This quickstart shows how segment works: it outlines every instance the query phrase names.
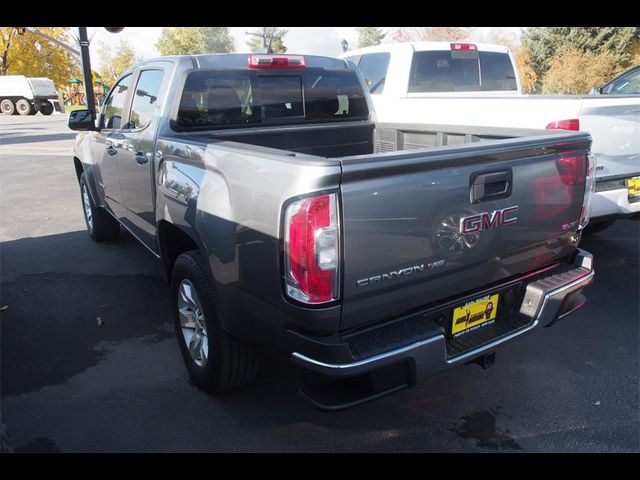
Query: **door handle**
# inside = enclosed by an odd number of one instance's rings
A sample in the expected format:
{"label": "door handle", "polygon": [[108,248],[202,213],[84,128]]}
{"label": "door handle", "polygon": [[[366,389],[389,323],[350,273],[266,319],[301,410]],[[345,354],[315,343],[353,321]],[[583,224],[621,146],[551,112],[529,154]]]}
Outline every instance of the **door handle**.
{"label": "door handle", "polygon": [[117,153],[117,149],[115,148],[111,145],[109,145],[106,150],[106,153],[111,156],[115,156]]}
{"label": "door handle", "polygon": [[498,171],[488,172],[478,172],[473,174],[470,179],[470,199],[471,203],[479,203],[485,201],[510,197],[512,190],[512,181],[513,175],[511,169]]}
{"label": "door handle", "polygon": [[147,156],[141,152],[138,152],[134,157],[136,161],[139,165],[143,165],[147,163],[149,160]]}

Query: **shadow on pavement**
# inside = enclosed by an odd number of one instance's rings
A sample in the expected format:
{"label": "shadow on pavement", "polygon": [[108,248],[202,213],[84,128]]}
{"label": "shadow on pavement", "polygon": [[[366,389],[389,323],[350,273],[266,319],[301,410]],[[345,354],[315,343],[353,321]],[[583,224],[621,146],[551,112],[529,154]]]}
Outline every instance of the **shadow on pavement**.
{"label": "shadow on pavement", "polygon": [[4,146],[16,144],[29,144],[33,143],[66,140],[73,140],[76,135],[75,131],[68,133],[60,133],[40,135],[30,135],[16,136],[12,134],[2,138],[1,143]]}
{"label": "shadow on pavement", "polygon": [[75,232],[3,242],[0,246],[3,280],[0,291],[0,304],[8,306],[2,313],[0,328],[1,356],[1,396],[37,390],[45,386],[63,383],[70,377],[98,363],[103,353],[93,348],[99,342],[149,336],[158,340],[174,336],[165,326],[170,322],[169,289],[158,265],[155,270],[149,262],[158,263],[127,234],[123,233],[119,241],[112,244],[98,244],[92,241],[84,231]]}

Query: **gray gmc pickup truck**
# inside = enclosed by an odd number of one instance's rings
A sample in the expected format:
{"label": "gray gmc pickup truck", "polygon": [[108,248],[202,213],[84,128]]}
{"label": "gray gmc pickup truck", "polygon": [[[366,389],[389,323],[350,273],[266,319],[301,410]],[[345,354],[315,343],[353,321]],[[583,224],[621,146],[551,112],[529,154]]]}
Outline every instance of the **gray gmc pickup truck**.
{"label": "gray gmc pickup truck", "polygon": [[498,346],[566,316],[586,303],[581,291],[593,280],[592,255],[576,247],[588,221],[595,166],[588,134],[577,132],[376,123],[365,83],[353,64],[334,58],[295,55],[229,54],[156,58],[130,67],[117,81],[96,120],[89,110],[71,112],[68,127],[79,131],[73,157],[88,231],[95,241],[110,241],[123,226],[160,260],[171,283],[173,316],[179,345],[192,381],[206,392],[217,393],[249,383],[256,375],[260,345],[283,347],[302,371],[300,396],[321,409],[342,409],[413,385],[421,378],[464,363],[492,364]]}

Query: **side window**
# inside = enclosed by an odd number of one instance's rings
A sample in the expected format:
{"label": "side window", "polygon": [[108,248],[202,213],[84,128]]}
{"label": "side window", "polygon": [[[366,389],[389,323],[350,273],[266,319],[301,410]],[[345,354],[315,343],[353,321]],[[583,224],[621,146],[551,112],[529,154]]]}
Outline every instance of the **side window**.
{"label": "side window", "polygon": [[131,75],[126,75],[119,83],[115,85],[111,91],[111,94],[104,105],[103,115],[103,119],[102,123],[106,129],[120,129],[122,124],[122,118],[125,107],[125,103],[131,80]]}
{"label": "side window", "polygon": [[390,59],[390,53],[373,53],[362,55],[358,64],[359,69],[360,69],[369,89],[371,94],[381,94],[383,91]]}
{"label": "side window", "polygon": [[640,94],[640,70],[636,70],[623,77],[614,83],[611,87],[607,93],[610,94],[628,95],[635,94]]}
{"label": "side window", "polygon": [[158,99],[159,92],[163,76],[163,72],[159,70],[146,70],[141,72],[135,92],[130,116],[130,120],[126,127],[130,129],[146,128],[151,122],[152,117],[159,114],[160,106]]}

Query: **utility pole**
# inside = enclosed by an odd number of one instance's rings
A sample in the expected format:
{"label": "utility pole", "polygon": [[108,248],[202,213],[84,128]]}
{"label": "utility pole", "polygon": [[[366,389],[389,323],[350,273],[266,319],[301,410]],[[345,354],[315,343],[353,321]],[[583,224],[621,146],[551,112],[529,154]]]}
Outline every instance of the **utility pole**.
{"label": "utility pole", "polygon": [[[27,31],[41,36],[81,58],[83,73],[83,79],[85,90],[85,95],[87,103],[87,108],[91,111],[94,121],[96,117],[95,100],[93,89],[93,79],[91,71],[89,48],[89,42],[86,27],[78,27],[79,37],[80,51],[77,50],[52,36],[32,27],[15,27],[20,35]],[[118,33],[122,31],[124,27],[103,27],[111,33]]]}
{"label": "utility pole", "polygon": [[16,27],[21,28],[25,31],[39,35],[45,38],[51,42],[63,48],[77,56],[81,58],[81,54],[79,51],[54,37],[43,32],[35,28],[31,27]]}
{"label": "utility pole", "polygon": [[[269,53],[267,54],[273,53],[271,46],[272,41],[275,33],[275,28],[271,35],[267,35],[267,27],[262,27],[262,34],[253,32],[245,32],[245,34],[254,36],[258,37],[262,39],[262,49],[255,50],[258,53]],[[267,39],[269,36],[269,41],[267,44]]]}
{"label": "utility pole", "polygon": [[91,70],[89,48],[89,42],[87,34],[87,27],[78,27],[81,58],[82,60],[83,78],[87,107],[91,111],[94,122],[96,118],[95,101],[93,86],[93,80]]}

